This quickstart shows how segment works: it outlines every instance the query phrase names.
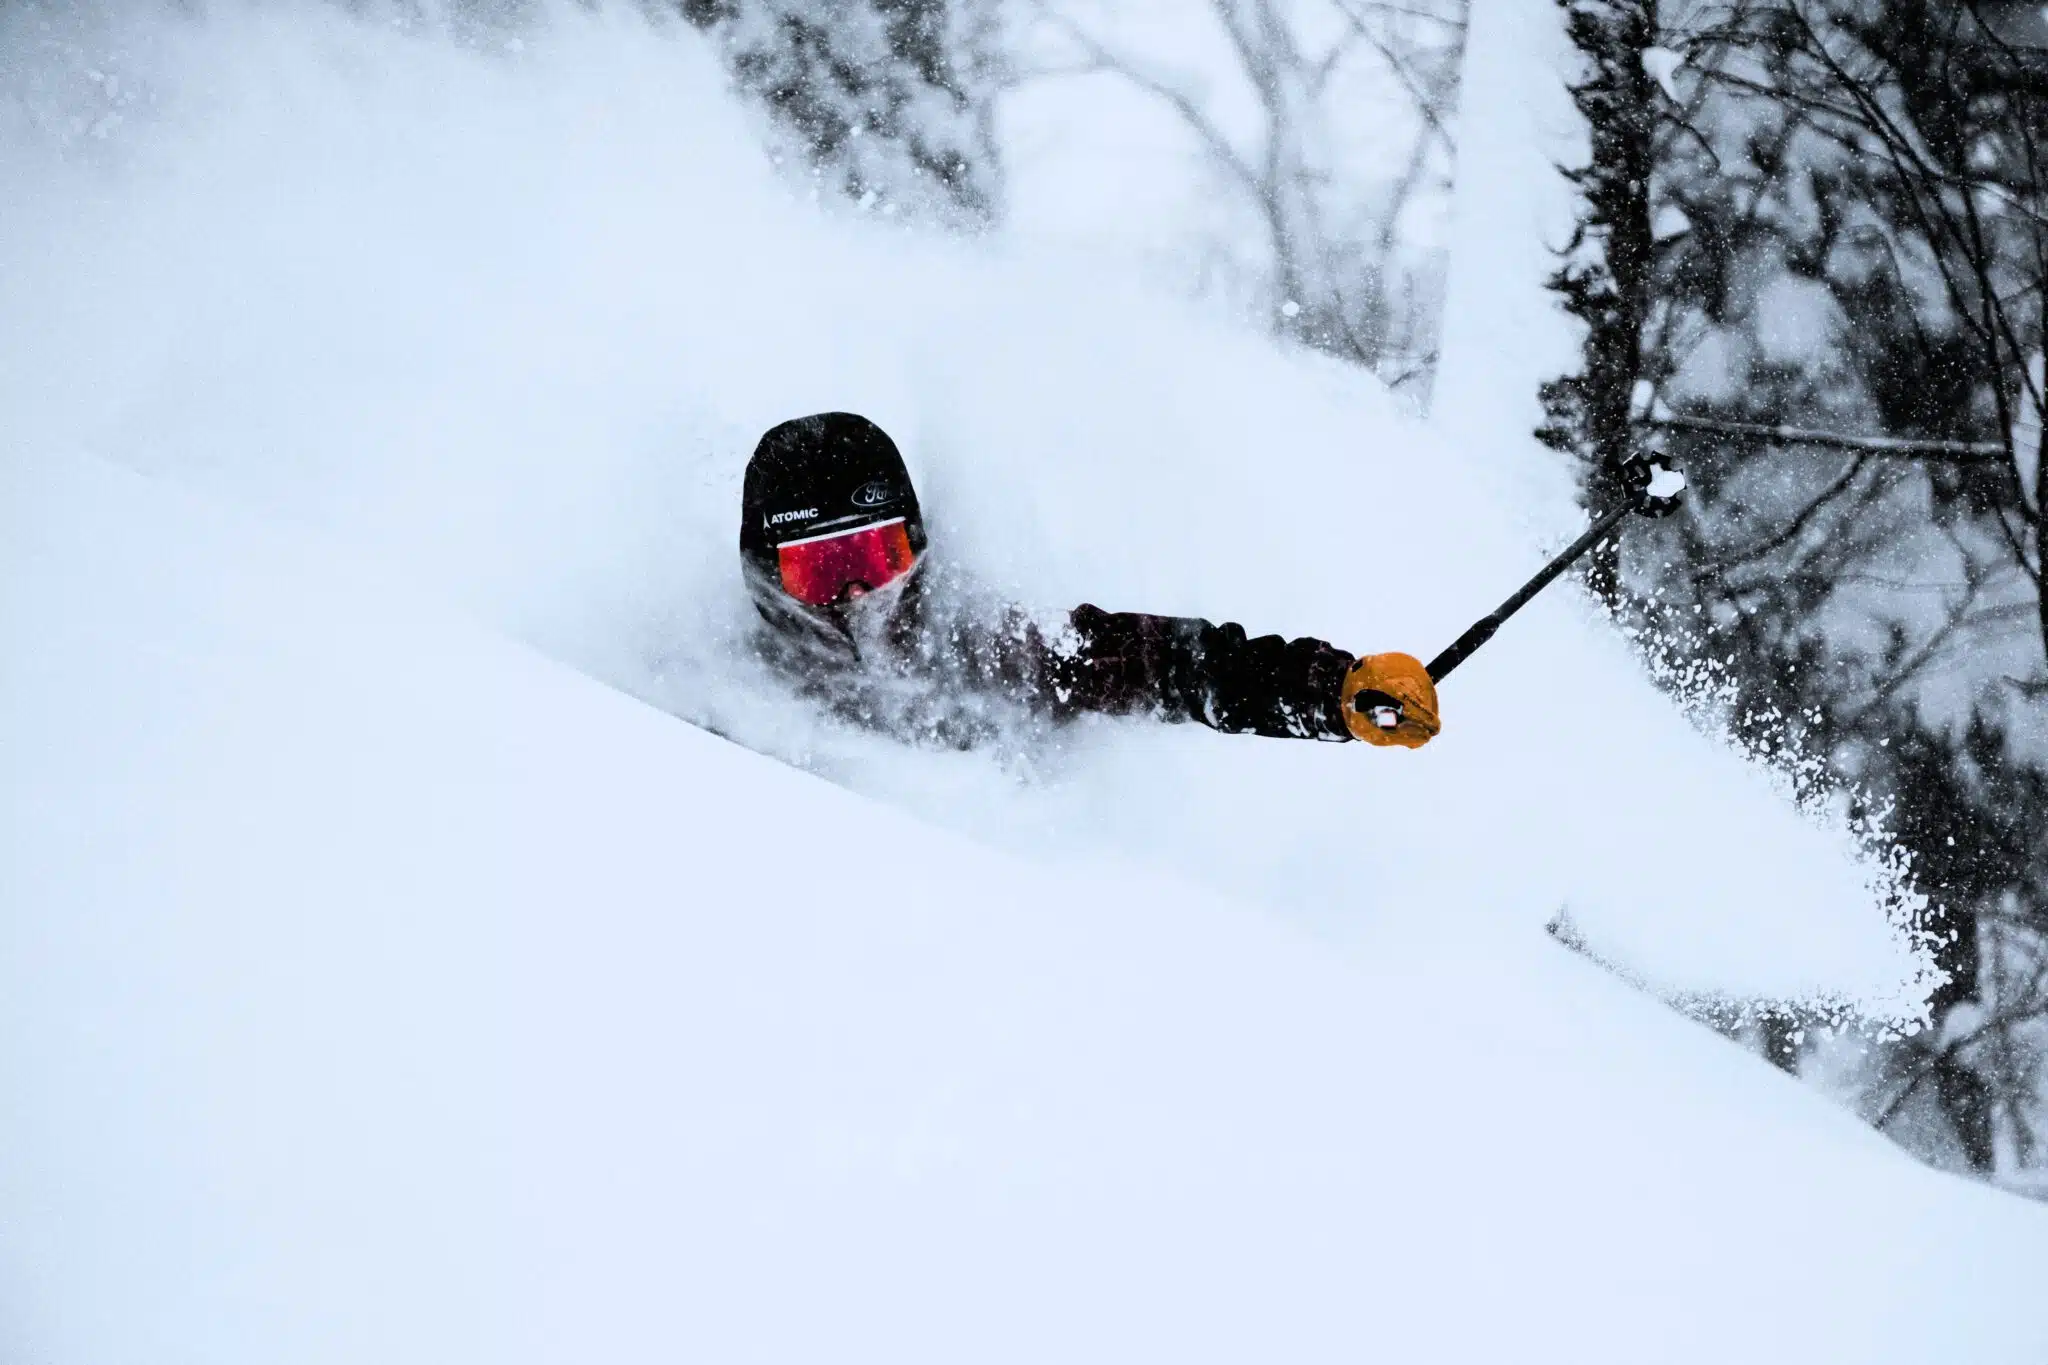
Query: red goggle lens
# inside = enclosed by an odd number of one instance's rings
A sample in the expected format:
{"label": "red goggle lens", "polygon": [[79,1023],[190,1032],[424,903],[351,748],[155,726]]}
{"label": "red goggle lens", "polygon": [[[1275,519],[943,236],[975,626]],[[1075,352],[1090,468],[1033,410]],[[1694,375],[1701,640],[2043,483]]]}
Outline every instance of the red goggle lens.
{"label": "red goggle lens", "polygon": [[837,603],[849,588],[857,586],[872,592],[908,572],[916,560],[903,518],[857,529],[785,543],[776,549],[782,588],[793,598],[813,607]]}

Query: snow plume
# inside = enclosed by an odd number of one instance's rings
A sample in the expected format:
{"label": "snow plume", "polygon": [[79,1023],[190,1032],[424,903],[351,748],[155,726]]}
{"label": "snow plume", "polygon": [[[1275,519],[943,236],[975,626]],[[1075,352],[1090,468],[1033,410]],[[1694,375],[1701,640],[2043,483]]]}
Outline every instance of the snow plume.
{"label": "snow plume", "polygon": [[1370,378],[1215,326],[1109,276],[1009,239],[963,244],[811,210],[784,186],[700,38],[614,9],[546,8],[521,30],[450,35],[309,6],[227,6],[202,18],[14,7],[5,16],[5,203],[0,243],[0,445],[90,453],[347,538],[412,582],[580,669],[779,756],[1052,863],[1108,856],[1167,866],[1342,939],[1408,916],[1462,921],[1473,935],[1535,935],[1563,909],[1589,948],[1664,993],[1848,1000],[1879,1019],[1915,1018],[1927,988],[1927,959],[1867,885],[1871,866],[1854,838],[1801,819],[1761,771],[1692,730],[1613,635],[1564,590],[1543,598],[1447,684],[1444,738],[1419,754],[1247,739],[1130,723],[1094,723],[988,754],[925,753],[836,727],[777,690],[749,664],[734,538],[741,466],[758,432],[792,414],[838,407],[868,413],[898,438],[921,485],[938,556],[1034,610],[1075,605],[1208,615],[1366,650],[1435,651],[1535,567],[1537,544],[1492,449],[1457,446],[1406,419]]}

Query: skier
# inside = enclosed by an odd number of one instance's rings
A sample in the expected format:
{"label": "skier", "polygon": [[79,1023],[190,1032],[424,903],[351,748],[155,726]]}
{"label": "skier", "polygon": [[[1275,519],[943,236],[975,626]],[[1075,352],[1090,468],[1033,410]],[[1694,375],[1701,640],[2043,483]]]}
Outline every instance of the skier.
{"label": "skier", "polygon": [[[843,716],[891,732],[967,747],[998,731],[1016,708],[1035,721],[1061,722],[1081,713],[1149,716],[1168,722],[1196,721],[1221,731],[1419,748],[1440,731],[1434,683],[1420,661],[1404,653],[1356,657],[1318,639],[1249,638],[1238,624],[1108,611],[1086,604],[1061,617],[1042,621],[1009,604],[981,601],[973,588],[926,561],[928,541],[917,498],[896,445],[877,425],[855,414],[832,412],[783,422],[761,437],[745,473],[739,543],[747,588],[766,627],[758,640],[763,655],[807,692]],[[1352,704],[1362,691],[1400,702],[1378,722]]]}

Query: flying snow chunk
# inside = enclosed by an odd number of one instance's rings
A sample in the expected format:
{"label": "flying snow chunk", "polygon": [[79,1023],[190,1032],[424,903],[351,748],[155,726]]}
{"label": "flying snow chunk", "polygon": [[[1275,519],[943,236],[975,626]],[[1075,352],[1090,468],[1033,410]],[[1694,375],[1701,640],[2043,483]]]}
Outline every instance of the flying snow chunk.
{"label": "flying snow chunk", "polygon": [[1670,499],[1680,495],[1687,489],[1687,481],[1681,472],[1668,466],[1655,466],[1655,471],[1646,489],[1648,496],[1654,499]]}
{"label": "flying snow chunk", "polygon": [[1682,102],[1682,97],[1675,83],[1675,75],[1678,69],[1686,63],[1682,54],[1662,47],[1654,47],[1645,50],[1640,58],[1645,72],[1655,80],[1668,98],[1675,102]]}
{"label": "flying snow chunk", "polygon": [[1653,216],[1652,233],[1655,240],[1663,242],[1691,231],[1692,227],[1689,216],[1676,204],[1667,204],[1660,207]]}

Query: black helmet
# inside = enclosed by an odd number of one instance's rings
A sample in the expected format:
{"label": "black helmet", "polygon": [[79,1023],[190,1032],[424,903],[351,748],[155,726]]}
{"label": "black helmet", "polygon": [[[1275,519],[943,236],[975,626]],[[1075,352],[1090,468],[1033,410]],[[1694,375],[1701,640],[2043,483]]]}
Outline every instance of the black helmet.
{"label": "black helmet", "polygon": [[[810,606],[830,605],[842,585],[832,583],[830,596],[805,595],[804,568],[833,573],[853,547],[875,540],[869,551],[890,577],[901,577],[923,553],[927,540],[916,495],[899,451],[888,435],[865,417],[833,411],[792,420],[771,428],[760,440],[745,472],[739,545],[749,586],[759,602],[766,593],[792,596]],[[882,582],[864,581],[869,590]],[[873,536],[855,536],[873,528]]]}

